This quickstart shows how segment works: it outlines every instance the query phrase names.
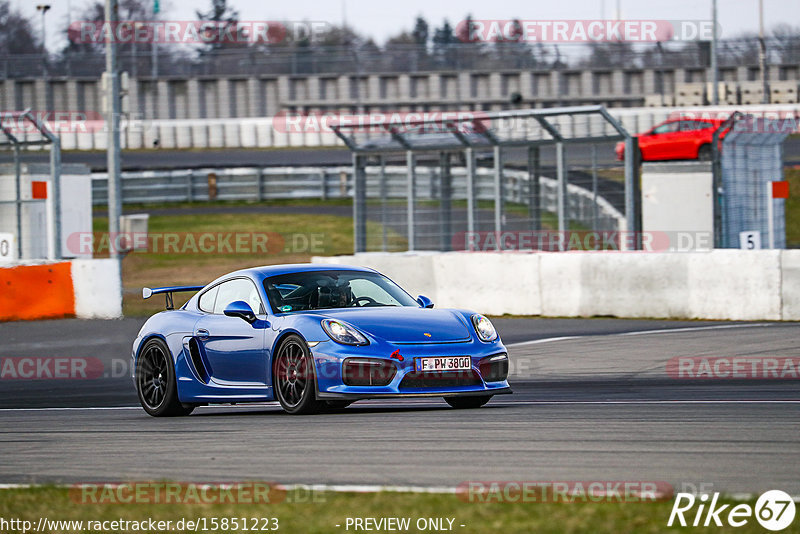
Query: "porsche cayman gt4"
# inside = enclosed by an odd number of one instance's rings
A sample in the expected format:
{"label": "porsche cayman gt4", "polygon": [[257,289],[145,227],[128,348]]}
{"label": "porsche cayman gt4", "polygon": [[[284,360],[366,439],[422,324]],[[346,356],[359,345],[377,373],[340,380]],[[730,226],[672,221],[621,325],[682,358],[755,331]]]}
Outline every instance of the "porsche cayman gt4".
{"label": "porsche cayman gt4", "polygon": [[[507,352],[490,320],[479,314],[464,310],[434,309],[430,300],[422,296],[415,299],[388,278],[371,269],[333,265],[303,264],[260,267],[232,272],[204,286],[177,286],[142,290],[145,298],[164,293],[168,309],[150,317],[141,329],[132,347],[134,383],[143,409],[152,416],[188,415],[196,406],[218,403],[251,403],[277,400],[287,413],[304,414],[343,408],[357,400],[399,397],[442,397],[454,408],[478,408],[490,400],[493,395],[511,393],[507,380],[509,363]],[[173,310],[173,293],[196,292],[182,307]]]}

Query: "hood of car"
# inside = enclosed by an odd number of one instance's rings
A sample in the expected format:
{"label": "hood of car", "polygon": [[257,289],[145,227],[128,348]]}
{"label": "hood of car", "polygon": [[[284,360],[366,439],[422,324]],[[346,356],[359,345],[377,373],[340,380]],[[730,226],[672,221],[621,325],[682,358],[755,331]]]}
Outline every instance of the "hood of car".
{"label": "hood of car", "polygon": [[441,343],[467,341],[471,338],[471,332],[462,317],[450,310],[406,307],[369,307],[367,308],[326,310],[324,315],[329,318],[337,319],[347,322],[367,334],[394,343],[418,344],[423,343]]}

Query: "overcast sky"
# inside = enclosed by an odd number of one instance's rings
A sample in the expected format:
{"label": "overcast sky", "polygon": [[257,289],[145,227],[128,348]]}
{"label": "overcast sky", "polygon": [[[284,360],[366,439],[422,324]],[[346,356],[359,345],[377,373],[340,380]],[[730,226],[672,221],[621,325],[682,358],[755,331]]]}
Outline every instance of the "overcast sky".
{"label": "overcast sky", "polygon": [[[618,3],[622,19],[645,20],[707,20],[711,18],[711,0],[563,0],[555,2],[546,2],[534,0],[447,0],[443,1],[417,0],[389,1],[379,0],[295,0],[276,2],[260,0],[231,0],[230,4],[240,12],[240,20],[255,20],[322,21],[339,24],[346,17],[347,23],[360,33],[370,36],[380,43],[403,30],[410,30],[416,16],[421,15],[426,18],[431,26],[439,26],[446,17],[453,25],[470,13],[476,19],[505,19],[518,18],[528,20],[615,19]],[[718,0],[718,20],[722,29],[721,37],[758,30],[758,0]],[[64,25],[70,7],[73,21],[89,2],[85,0],[42,0],[50,3],[52,7],[47,16],[48,47],[52,52],[55,46],[63,45],[63,37],[56,31]],[[779,23],[788,23],[800,26],[800,0],[764,0],[765,24],[767,29]],[[164,17],[174,20],[194,20],[197,7],[207,11],[211,0],[160,0]],[[34,29],[41,32],[40,20],[35,7],[39,1],[11,0],[13,5],[30,16],[36,16]]]}

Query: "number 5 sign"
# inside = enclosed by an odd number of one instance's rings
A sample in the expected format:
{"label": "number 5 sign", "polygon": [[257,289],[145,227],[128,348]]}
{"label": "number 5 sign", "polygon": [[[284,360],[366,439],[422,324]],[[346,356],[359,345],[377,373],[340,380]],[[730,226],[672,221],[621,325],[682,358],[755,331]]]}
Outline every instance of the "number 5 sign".
{"label": "number 5 sign", "polygon": [[756,250],[761,249],[760,231],[744,231],[739,233],[740,245],[741,250]]}
{"label": "number 5 sign", "polygon": [[16,254],[15,238],[13,234],[7,233],[0,233],[0,264],[9,263],[15,260]]}

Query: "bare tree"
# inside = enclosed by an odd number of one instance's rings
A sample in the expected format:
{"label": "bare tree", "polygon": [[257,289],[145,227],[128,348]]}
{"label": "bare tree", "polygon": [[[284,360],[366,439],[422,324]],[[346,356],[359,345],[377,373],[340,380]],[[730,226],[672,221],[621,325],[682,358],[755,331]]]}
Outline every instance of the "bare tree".
{"label": "bare tree", "polygon": [[4,55],[17,54],[30,54],[40,52],[41,46],[40,41],[34,36],[31,21],[25,17],[18,11],[12,8],[9,0],[0,0],[0,54]]}

